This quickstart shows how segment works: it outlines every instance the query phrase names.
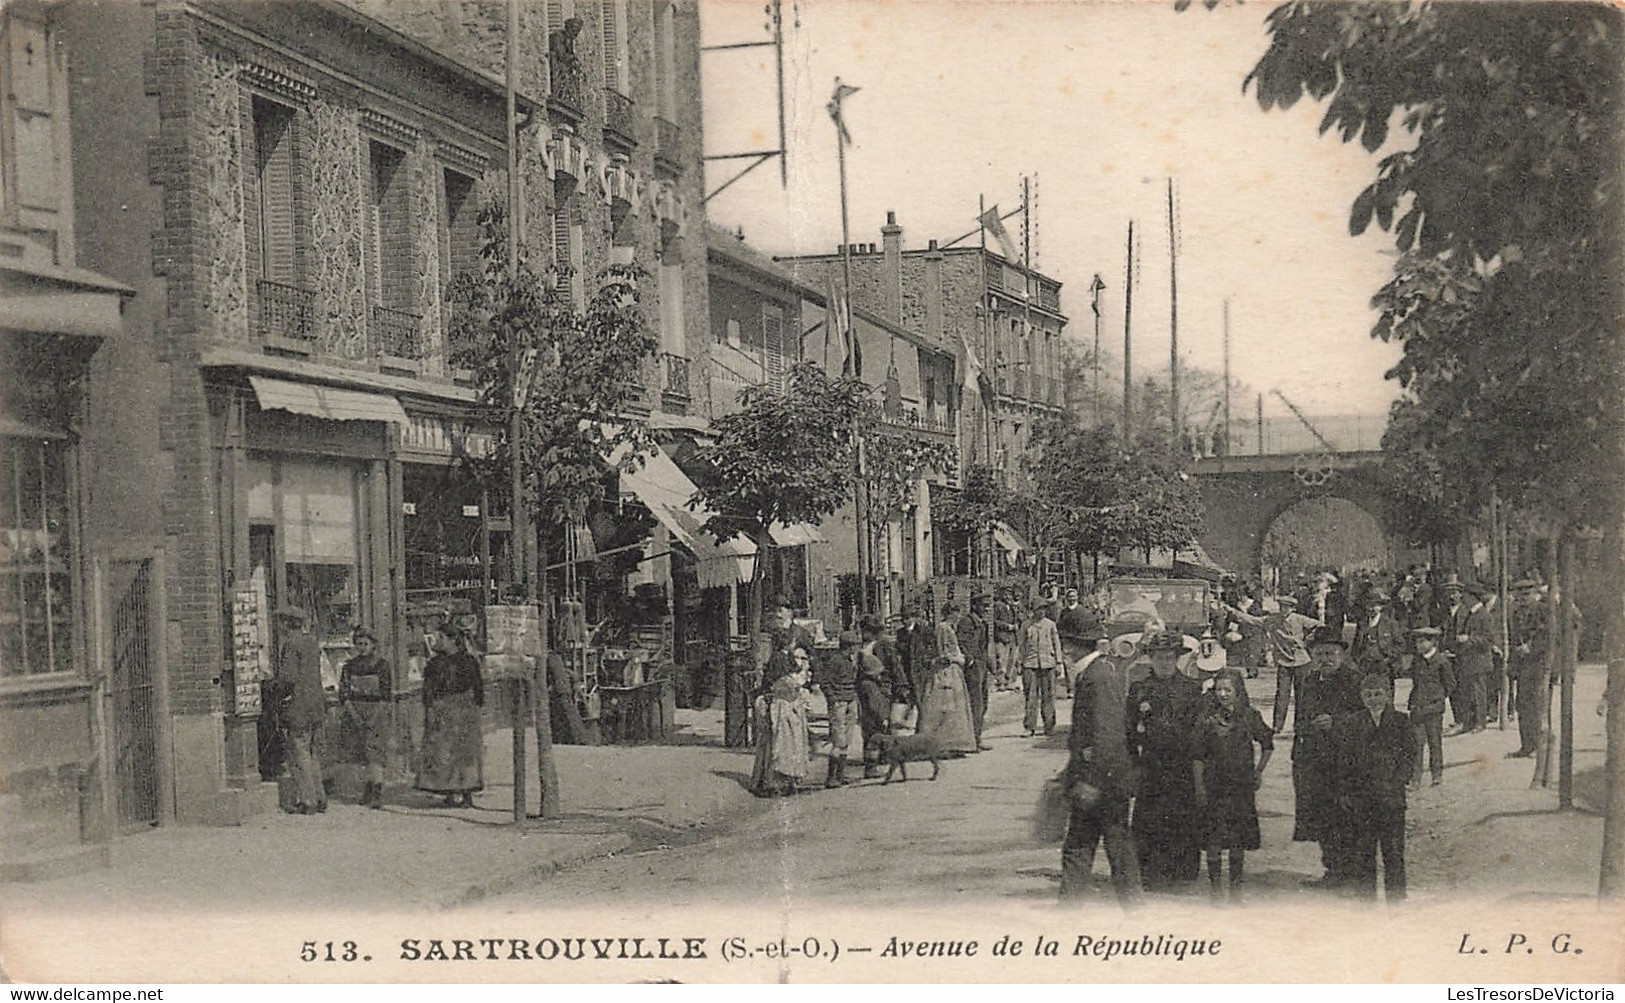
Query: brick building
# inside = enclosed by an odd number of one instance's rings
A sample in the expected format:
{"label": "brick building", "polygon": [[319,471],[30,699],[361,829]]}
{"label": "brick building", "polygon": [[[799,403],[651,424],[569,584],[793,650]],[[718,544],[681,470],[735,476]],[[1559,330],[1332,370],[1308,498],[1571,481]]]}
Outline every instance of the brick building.
{"label": "brick building", "polygon": [[[1063,398],[1060,341],[1068,319],[1061,311],[1060,282],[1009,261],[996,252],[974,246],[939,248],[933,239],[924,249],[905,250],[895,214],[889,213],[880,244],[856,243],[851,252],[852,303],[921,335],[930,343],[959,357],[961,376],[972,375],[965,347],[981,367],[986,386],[935,386],[926,398],[928,410],[944,398],[953,400],[959,416],[962,467],[991,466],[1009,483],[1026,476],[1023,463],[1034,421],[1062,410]],[[787,259],[812,286],[840,280],[842,259],[839,248],[834,254],[802,255]]]}
{"label": "brick building", "polygon": [[[154,658],[155,706],[135,711],[129,727],[151,729],[161,749],[146,778],[173,796],[122,821],[231,823],[274,805],[274,790],[261,782],[258,682],[273,644],[267,613],[284,602],[308,610],[334,674],[353,624],[373,626],[395,667],[403,715],[421,663],[420,622],[449,608],[479,606],[506,542],[500,500],[483,498],[455,473],[457,458],[489,447],[468,375],[449,364],[445,291],[451,276],[477,266],[479,207],[506,194],[503,2],[63,2],[52,10],[70,50],[97,54],[73,65],[76,214],[83,232],[80,260],[135,289],[124,336],[92,366],[85,543],[91,555],[139,552],[153,560],[163,618]],[[574,266],[571,294],[580,303],[604,263],[636,260],[657,278],[642,294],[647,312],[660,318],[662,353],[645,371],[644,405],[679,419],[694,403],[685,379],[689,329],[706,330],[705,247],[700,230],[698,19],[696,3],[558,2],[522,4],[519,97],[524,208],[533,252]]]}

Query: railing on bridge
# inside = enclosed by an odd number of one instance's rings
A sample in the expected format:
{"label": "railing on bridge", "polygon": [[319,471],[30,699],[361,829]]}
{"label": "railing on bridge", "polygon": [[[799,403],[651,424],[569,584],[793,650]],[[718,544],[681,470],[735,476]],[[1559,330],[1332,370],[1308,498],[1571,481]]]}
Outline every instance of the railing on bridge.
{"label": "railing on bridge", "polygon": [[[1289,455],[1326,452],[1325,446],[1295,415],[1265,417],[1261,428],[1256,420],[1232,420],[1227,454],[1234,456],[1263,455]],[[1387,414],[1307,415],[1315,429],[1340,453],[1379,451],[1387,422]],[[1216,455],[1219,451],[1211,441],[1198,444],[1202,455]]]}

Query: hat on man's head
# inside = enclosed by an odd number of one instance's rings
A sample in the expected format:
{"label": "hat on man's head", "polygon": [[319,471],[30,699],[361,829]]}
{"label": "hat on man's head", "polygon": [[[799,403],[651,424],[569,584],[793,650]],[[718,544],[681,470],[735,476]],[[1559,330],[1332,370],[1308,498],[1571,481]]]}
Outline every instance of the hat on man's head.
{"label": "hat on man's head", "polygon": [[1076,597],[1080,595],[1079,590],[1075,587],[1068,587],[1065,591],[1065,595],[1069,597]]}
{"label": "hat on man's head", "polygon": [[1441,636],[1441,632],[1437,627],[1425,626],[1412,629],[1412,633],[1419,637],[1425,637],[1436,638]]}
{"label": "hat on man's head", "polygon": [[840,633],[838,639],[838,645],[842,648],[855,647],[862,643],[860,635],[856,631],[846,630]]}
{"label": "hat on man's head", "polygon": [[865,630],[878,632],[883,629],[884,625],[880,617],[876,614],[870,613],[866,613],[859,619],[858,624],[860,630]]}
{"label": "hat on man's head", "polygon": [[1387,591],[1380,588],[1373,588],[1366,594],[1366,602],[1373,605],[1386,603],[1390,601],[1390,597]]}
{"label": "hat on man's head", "polygon": [[1169,651],[1184,651],[1184,643],[1182,635],[1176,631],[1162,630],[1151,634],[1141,645],[1146,652]]}
{"label": "hat on man's head", "polygon": [[303,623],[308,620],[308,614],[300,607],[289,604],[285,604],[278,607],[274,613],[274,618],[292,620]]}
{"label": "hat on man's head", "polygon": [[1450,572],[1439,585],[1441,589],[1460,591],[1465,590],[1465,586],[1456,572]]}
{"label": "hat on man's head", "polygon": [[1537,589],[1540,584],[1537,580],[1528,578],[1518,580],[1510,585],[1509,589],[1513,591],[1524,591]]}
{"label": "hat on man's head", "polygon": [[1295,595],[1288,594],[1283,594],[1276,596],[1277,605],[1290,605],[1295,607],[1300,603]]}

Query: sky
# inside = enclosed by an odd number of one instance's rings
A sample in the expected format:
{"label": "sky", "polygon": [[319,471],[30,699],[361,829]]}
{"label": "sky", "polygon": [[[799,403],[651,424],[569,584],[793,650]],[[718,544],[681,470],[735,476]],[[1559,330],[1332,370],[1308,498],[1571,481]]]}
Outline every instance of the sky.
{"label": "sky", "polygon": [[[1091,344],[1095,333],[1088,289],[1097,272],[1105,283],[1102,346],[1121,356],[1126,227],[1134,219],[1138,262],[1133,304],[1133,352],[1137,373],[1168,373],[1170,322],[1167,178],[1174,177],[1178,207],[1178,323],[1181,364],[1223,371],[1223,302],[1229,298],[1232,377],[1264,395],[1267,417],[1288,413],[1269,393],[1276,388],[1311,415],[1381,413],[1399,391],[1383,374],[1398,358],[1398,348],[1371,339],[1371,299],[1393,264],[1391,238],[1375,229],[1351,239],[1346,225],[1352,200],[1375,175],[1378,156],[1316,132],[1324,108],[1305,98],[1288,111],[1263,111],[1241,84],[1267,46],[1264,18],[1274,4],[1250,3],[1176,13],[1171,1],[1054,2],[1037,0],[784,0],[788,185],[783,189],[775,162],[758,168],[707,203],[707,216],[769,254],[828,253],[841,241],[835,129],[825,108],[837,78],[860,89],[844,105],[852,140],[847,165],[852,241],[878,243],[887,210],[896,211],[907,249],[975,230],[979,194],[1006,211],[1020,206],[1022,175],[1036,176],[1034,266],[1060,281],[1069,334]],[[772,148],[778,139],[772,48],[706,52],[702,57],[707,155]],[[763,0],[701,0],[705,45],[765,40]],[[708,163],[707,192],[715,189],[745,161]],[[1006,223],[1019,242],[1019,215]]]}

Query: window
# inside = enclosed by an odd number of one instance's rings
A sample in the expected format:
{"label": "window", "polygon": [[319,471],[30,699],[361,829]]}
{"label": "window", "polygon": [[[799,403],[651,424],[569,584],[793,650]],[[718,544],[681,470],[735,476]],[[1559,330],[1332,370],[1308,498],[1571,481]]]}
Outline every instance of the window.
{"label": "window", "polygon": [[785,361],[784,318],[783,308],[777,304],[763,304],[762,311],[762,364],[765,384],[775,389],[782,389],[786,367]]}
{"label": "window", "polygon": [[560,290],[567,294],[573,306],[581,310],[585,305],[585,288],[583,254],[584,233],[582,225],[577,219],[570,200],[559,202],[551,217],[551,241],[554,265],[558,271]]}
{"label": "window", "polygon": [[624,95],[629,92],[629,62],[627,52],[628,21],[627,0],[601,0],[601,20],[603,40],[603,51],[604,85],[608,89]]}
{"label": "window", "polygon": [[[17,17],[6,17],[0,27],[4,35],[0,85],[4,86],[8,107],[0,134],[0,149],[6,150],[2,206],[12,203],[26,219],[28,228],[52,225],[53,214],[67,207],[58,204],[67,180],[57,156],[57,135],[60,125],[54,114],[62,98],[65,81],[58,74],[52,40],[43,26]],[[16,226],[19,221],[6,215],[6,224]]]}
{"label": "window", "polygon": [[402,309],[412,304],[410,285],[413,229],[408,198],[407,172],[403,169],[405,154],[394,147],[374,141],[368,143],[369,159],[367,217],[367,236],[369,299],[375,305]]}
{"label": "window", "polygon": [[69,532],[71,514],[68,468],[70,453],[66,440],[38,438],[0,437],[0,677],[21,677],[74,671],[73,642],[74,604],[72,539]]}
{"label": "window", "polygon": [[448,285],[453,277],[463,272],[476,273],[482,268],[480,237],[477,218],[478,214],[473,193],[475,183],[473,178],[451,169],[443,171],[442,229],[440,238],[442,285]]}
{"label": "window", "polygon": [[660,330],[661,350],[666,353],[686,357],[686,348],[683,271],[680,252],[680,240],[668,240],[664,247],[659,268]]}
{"label": "window", "polygon": [[297,189],[295,112],[291,107],[257,96],[251,99],[251,120],[244,136],[253,144],[248,159],[254,169],[245,173],[245,181],[252,190],[245,194],[245,223],[247,231],[250,273],[253,278],[297,286],[301,277],[301,256],[296,231]]}

